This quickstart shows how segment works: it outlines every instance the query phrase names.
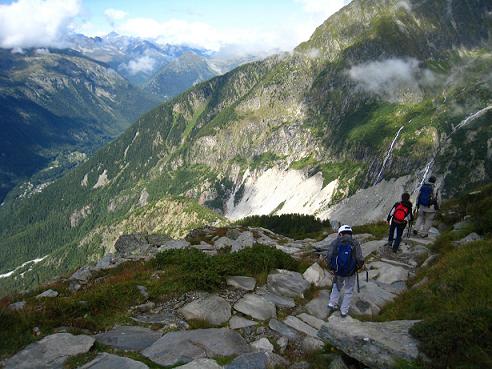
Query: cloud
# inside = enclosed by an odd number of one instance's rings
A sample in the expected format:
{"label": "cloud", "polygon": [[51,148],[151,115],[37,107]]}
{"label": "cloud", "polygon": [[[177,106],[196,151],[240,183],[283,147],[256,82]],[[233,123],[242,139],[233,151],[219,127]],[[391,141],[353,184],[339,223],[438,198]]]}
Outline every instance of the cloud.
{"label": "cloud", "polygon": [[308,13],[315,14],[320,17],[324,20],[336,12],[344,6],[350,3],[352,0],[295,0],[303,6],[304,11]]}
{"label": "cloud", "polygon": [[114,26],[115,22],[123,19],[127,17],[128,14],[125,11],[117,9],[111,8],[109,8],[104,11],[105,18],[106,17],[111,25]]}
{"label": "cloud", "polygon": [[79,14],[81,8],[81,4],[80,0],[19,0],[10,4],[4,5],[0,5],[0,47],[5,48],[20,48],[37,47],[58,46],[63,43],[64,35],[66,35],[74,18]]}
{"label": "cloud", "polygon": [[121,64],[120,67],[127,70],[131,75],[135,75],[140,72],[147,73],[152,72],[156,63],[156,60],[148,56],[143,56],[136,59],[132,60],[127,64]]}
{"label": "cloud", "polygon": [[432,84],[435,80],[434,74],[429,70],[420,68],[420,62],[414,58],[392,58],[384,60],[369,62],[353,66],[348,72],[348,74],[352,80],[358,83],[359,87],[368,92],[376,94],[384,99],[392,102],[396,102],[412,95],[415,97],[422,95],[421,88]]}

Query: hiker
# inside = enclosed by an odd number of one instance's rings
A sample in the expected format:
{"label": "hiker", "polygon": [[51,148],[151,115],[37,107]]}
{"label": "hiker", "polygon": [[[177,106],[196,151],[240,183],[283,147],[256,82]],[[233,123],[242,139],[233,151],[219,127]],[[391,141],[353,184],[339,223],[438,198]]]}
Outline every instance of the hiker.
{"label": "hiker", "polygon": [[435,176],[431,176],[426,183],[424,183],[420,189],[418,197],[416,206],[418,214],[416,225],[413,232],[415,236],[419,234],[422,237],[428,237],[428,233],[431,226],[437,210],[439,210],[439,207],[437,199],[437,194],[434,193],[434,188],[436,180]]}
{"label": "hiker", "polygon": [[330,315],[338,308],[341,290],[344,288],[344,294],[342,303],[340,309],[340,313],[342,318],[346,317],[348,313],[355,283],[357,270],[363,266],[364,262],[360,245],[357,240],[352,238],[352,228],[348,225],[342,225],[338,230],[338,237],[330,245],[325,255],[327,262],[329,268],[334,275],[333,285],[328,305]]}
{"label": "hiker", "polygon": [[[390,224],[388,241],[386,245],[392,248],[393,252],[397,254],[404,230],[407,225],[407,220],[413,223],[414,217],[413,219],[412,204],[410,201],[410,193],[403,193],[401,197],[401,201],[394,204],[387,217],[387,223]],[[394,236],[396,230],[396,239]]]}

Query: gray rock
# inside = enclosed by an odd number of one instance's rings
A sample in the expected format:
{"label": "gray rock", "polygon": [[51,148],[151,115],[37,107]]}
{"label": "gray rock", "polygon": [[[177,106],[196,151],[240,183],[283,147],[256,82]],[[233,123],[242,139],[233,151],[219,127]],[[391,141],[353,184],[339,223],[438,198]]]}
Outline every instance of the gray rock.
{"label": "gray rock", "polygon": [[249,353],[241,355],[236,358],[229,364],[224,367],[224,369],[267,369],[268,363],[268,358],[266,354],[262,352],[256,353]]}
{"label": "gray rock", "polygon": [[318,330],[305,323],[301,320],[296,317],[292,316],[288,316],[283,322],[290,327],[296,330],[305,334],[313,337],[317,337],[318,331]]}
{"label": "gray rock", "polygon": [[329,369],[349,369],[345,363],[344,362],[341,356],[337,355],[337,357],[333,360],[331,362],[328,368]]}
{"label": "gray rock", "polygon": [[125,257],[145,254],[151,246],[148,242],[144,234],[131,234],[127,235],[121,235],[116,241],[114,245],[118,256]]}
{"label": "gray rock", "polygon": [[467,235],[467,236],[460,240],[454,243],[460,246],[465,245],[471,242],[479,241],[484,239],[484,237],[477,234],[477,233],[474,232]]}
{"label": "gray rock", "polygon": [[167,250],[178,249],[182,249],[187,248],[191,246],[190,242],[189,242],[185,240],[172,240],[164,242],[158,249],[157,252],[162,252]]}
{"label": "gray rock", "polygon": [[113,260],[113,256],[112,253],[109,253],[105,255],[96,263],[95,269],[102,270],[110,268]]}
{"label": "gray rock", "polygon": [[49,289],[36,296],[37,299],[44,298],[53,298],[58,296],[60,294],[56,291],[51,289]]}
{"label": "gray rock", "polygon": [[142,354],[159,365],[168,366],[176,365],[180,363],[184,364],[200,358],[211,358],[223,356],[232,356],[250,352],[251,348],[241,336],[236,332],[232,330],[224,328],[211,328],[167,333],[152,345],[143,351]]}
{"label": "gray rock", "polygon": [[374,237],[372,234],[368,233],[362,233],[360,234],[354,234],[353,237],[354,238],[361,244],[366,243],[370,240],[374,238]]}
{"label": "gray rock", "polygon": [[356,314],[361,315],[366,315],[370,316],[379,314],[379,313],[383,306],[395,299],[397,295],[382,288],[372,280],[367,283],[365,282],[361,282],[360,287],[360,293],[354,294],[351,306],[351,311]]}
{"label": "gray rock", "polygon": [[288,367],[290,368],[288,369],[309,369],[311,368],[311,364],[307,363],[309,362],[302,361],[301,362],[297,362]]}
{"label": "gray rock", "polygon": [[149,324],[157,324],[166,325],[172,323],[176,320],[176,316],[174,312],[166,311],[164,311],[159,313],[153,314],[143,314],[130,318],[133,320],[140,323]]}
{"label": "gray rock", "polygon": [[252,277],[240,276],[231,276],[226,279],[227,284],[233,287],[241,289],[248,291],[253,291],[256,285],[256,279]]}
{"label": "gray rock", "polygon": [[227,237],[221,237],[214,242],[214,246],[216,249],[220,249],[229,247],[233,248],[232,247],[234,241],[231,239]]}
{"label": "gray rock", "polygon": [[276,342],[279,348],[279,352],[282,354],[284,353],[287,347],[288,343],[288,338],[284,336],[281,336]]}
{"label": "gray rock", "polygon": [[81,284],[84,284],[88,282],[92,275],[92,273],[89,267],[84,267],[82,268],[81,268],[71,275],[70,280],[77,281]]}
{"label": "gray rock", "polygon": [[267,282],[268,288],[273,292],[277,294],[289,297],[303,297],[304,292],[310,287],[310,283],[303,278],[301,274],[296,272],[285,270],[277,270],[277,272],[272,274],[268,275]]}
{"label": "gray rock", "polygon": [[65,361],[71,356],[88,352],[92,346],[95,340],[91,336],[81,335],[76,336],[68,333],[58,333],[46,337],[37,342],[31,344],[10,358],[5,363],[5,369],[62,369]]}
{"label": "gray rock", "polygon": [[408,270],[402,267],[379,261],[368,264],[369,269],[378,269],[379,274],[376,280],[382,283],[391,284],[395,282],[404,281],[408,280]]}
{"label": "gray rock", "polygon": [[282,308],[292,308],[296,306],[294,299],[293,299],[289,297],[281,296],[272,292],[267,289],[263,288],[258,288],[256,292],[257,295],[260,295],[268,301],[274,303],[277,307]]}
{"label": "gray rock", "polygon": [[453,229],[456,230],[462,230],[471,226],[472,224],[473,223],[469,220],[471,219],[466,219],[453,225]]}
{"label": "gray rock", "polygon": [[324,343],[320,339],[309,336],[306,336],[303,340],[301,346],[304,353],[311,353],[319,351],[324,347]]}
{"label": "gray rock", "polygon": [[285,324],[281,322],[276,319],[271,319],[269,322],[269,328],[283,336],[288,338],[292,340],[297,338],[298,337],[298,333],[296,331]]}
{"label": "gray rock", "polygon": [[342,318],[338,314],[334,314],[329,319],[327,324],[323,325],[319,332],[319,337],[325,342],[329,343],[353,358],[372,368],[386,368],[393,367],[397,361],[402,359],[410,361],[416,360],[419,354],[417,347],[417,341],[411,337],[408,331],[417,321],[393,321],[381,323],[369,322],[361,322],[350,317]]}
{"label": "gray rock", "polygon": [[321,326],[326,322],[316,317],[305,313],[300,313],[302,314],[297,315],[297,317],[317,330],[318,330],[322,327]]}
{"label": "gray rock", "polygon": [[434,261],[438,259],[438,255],[436,254],[432,254],[434,255],[431,255],[422,263],[421,268],[423,268],[427,267],[433,263]]}
{"label": "gray rock", "polygon": [[324,239],[320,241],[313,244],[313,247],[318,250],[327,250],[330,245],[338,236],[338,234],[337,233],[333,233],[329,235]]}
{"label": "gray rock", "polygon": [[138,312],[143,313],[151,311],[154,307],[155,309],[155,303],[154,302],[150,302],[142,304],[141,304],[131,308]]}
{"label": "gray rock", "polygon": [[313,263],[303,274],[304,279],[313,284],[317,287],[331,287],[332,283],[332,279],[331,274],[322,268],[318,263]]}
{"label": "gray rock", "polygon": [[105,353],[100,353],[95,359],[79,368],[80,369],[143,369],[148,369],[149,367],[145,364],[141,362],[125,357],[121,357],[116,355]]}
{"label": "gray rock", "polygon": [[230,320],[229,323],[229,327],[232,329],[238,329],[257,325],[257,322],[241,317],[237,316],[233,316]]}
{"label": "gray rock", "polygon": [[161,332],[151,330],[147,328],[135,326],[120,326],[106,332],[98,334],[95,337],[97,341],[109,346],[119,349],[134,351],[140,351],[150,346],[162,336]]}
{"label": "gray rock", "polygon": [[330,291],[325,290],[320,291],[318,296],[305,305],[306,310],[312,315],[320,319],[326,319],[329,313],[327,305],[329,300]]}
{"label": "gray rock", "polygon": [[149,295],[147,290],[145,286],[138,285],[136,286],[142,296],[146,299],[150,298],[149,297]]}
{"label": "gray rock", "polygon": [[255,351],[262,352],[273,352],[274,348],[273,346],[267,338],[263,337],[258,340],[251,343],[251,345]]}
{"label": "gray rock", "polygon": [[13,303],[9,305],[8,304],[8,309],[12,311],[20,311],[24,309],[26,304],[26,301],[20,301]]}
{"label": "gray rock", "polygon": [[177,367],[177,369],[222,369],[222,365],[221,367],[215,360],[209,359],[198,359],[182,366]]}
{"label": "gray rock", "polygon": [[228,321],[231,317],[231,305],[224,299],[217,295],[210,295],[198,299],[185,305],[180,311],[187,320],[201,320],[213,325],[220,325]]}
{"label": "gray rock", "polygon": [[375,241],[371,241],[361,244],[361,248],[364,259],[365,258],[370,254],[375,251],[377,251],[383,248],[385,243],[388,241],[384,240],[373,240]]}
{"label": "gray rock", "polygon": [[234,305],[234,309],[257,320],[265,320],[276,317],[276,310],[275,305],[271,302],[260,296],[253,294],[247,294],[242,298]]}
{"label": "gray rock", "polygon": [[256,242],[252,232],[250,231],[245,231],[247,232],[242,232],[237,239],[234,240],[232,246],[232,252],[236,252],[242,250],[242,249],[252,247]]}

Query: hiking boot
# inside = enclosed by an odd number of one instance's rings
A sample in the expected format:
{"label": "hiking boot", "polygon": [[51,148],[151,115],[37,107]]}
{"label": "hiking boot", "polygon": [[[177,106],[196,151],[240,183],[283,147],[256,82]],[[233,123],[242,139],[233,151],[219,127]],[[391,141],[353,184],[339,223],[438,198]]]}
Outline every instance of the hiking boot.
{"label": "hiking boot", "polygon": [[420,237],[425,238],[426,238],[430,235],[427,234],[425,234]]}
{"label": "hiking boot", "polygon": [[328,317],[332,314],[337,310],[337,308],[332,306],[328,305]]}
{"label": "hiking boot", "polygon": [[391,248],[392,246],[392,242],[388,242],[383,245],[386,247],[387,247]]}
{"label": "hiking boot", "polygon": [[413,235],[417,236],[418,235],[418,231],[417,230],[413,230]]}
{"label": "hiking boot", "polygon": [[346,318],[348,315],[348,313],[343,314],[345,313],[340,313],[341,318]]}

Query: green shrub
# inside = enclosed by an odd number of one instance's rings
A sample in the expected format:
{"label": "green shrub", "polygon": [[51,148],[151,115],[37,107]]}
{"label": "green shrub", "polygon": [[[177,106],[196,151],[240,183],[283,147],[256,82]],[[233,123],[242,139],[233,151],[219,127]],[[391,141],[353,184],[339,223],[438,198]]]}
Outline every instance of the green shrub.
{"label": "green shrub", "polygon": [[238,223],[245,226],[266,228],[276,233],[296,239],[312,238],[316,238],[320,237],[322,233],[332,232],[330,224],[328,220],[323,221],[311,215],[291,214],[285,214],[281,215],[269,215],[253,216],[247,217],[239,221]]}
{"label": "green shrub", "polygon": [[478,369],[480,368],[492,368],[492,308],[472,308],[466,311],[441,313],[434,317],[418,323],[409,331],[421,342],[419,346],[422,352],[432,360],[431,367],[436,369],[457,368]]}
{"label": "green shrub", "polygon": [[358,234],[367,233],[371,234],[375,237],[377,238],[381,238],[386,237],[389,231],[389,227],[387,223],[385,222],[377,222],[379,223],[374,223],[358,226],[356,226],[352,227],[354,234]]}

